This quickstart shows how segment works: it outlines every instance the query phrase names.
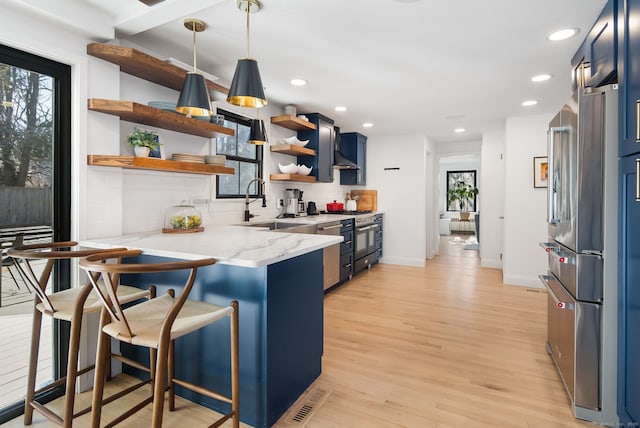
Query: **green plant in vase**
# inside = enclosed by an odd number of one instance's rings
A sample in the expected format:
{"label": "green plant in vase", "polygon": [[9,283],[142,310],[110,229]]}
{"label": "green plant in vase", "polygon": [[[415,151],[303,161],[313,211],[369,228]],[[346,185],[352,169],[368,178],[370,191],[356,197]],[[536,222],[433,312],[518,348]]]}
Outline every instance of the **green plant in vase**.
{"label": "green plant in vase", "polygon": [[453,203],[457,201],[460,209],[460,220],[469,220],[469,214],[468,209],[469,205],[479,192],[478,188],[462,181],[459,181],[449,188],[447,202],[449,206]]}
{"label": "green plant in vase", "polygon": [[136,127],[132,133],[127,138],[127,143],[133,146],[135,155],[141,157],[148,157],[151,150],[156,150],[160,147],[158,134],[154,131],[145,130]]}

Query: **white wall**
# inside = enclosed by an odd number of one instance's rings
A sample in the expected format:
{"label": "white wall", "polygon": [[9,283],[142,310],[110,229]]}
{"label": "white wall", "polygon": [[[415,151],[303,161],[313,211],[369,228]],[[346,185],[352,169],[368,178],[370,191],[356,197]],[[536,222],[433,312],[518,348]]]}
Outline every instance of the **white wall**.
{"label": "white wall", "polygon": [[538,245],[547,239],[546,213],[546,189],[533,189],[533,158],[537,156],[546,156],[547,140],[546,133],[552,114],[545,114],[522,117],[511,117],[506,120],[505,198],[504,223],[503,280],[506,284],[540,287],[537,275],[546,273],[547,267],[546,254]]}
{"label": "white wall", "polygon": [[[432,182],[427,173],[427,151],[433,152],[431,145],[423,135],[414,135],[382,136],[369,138],[367,144],[367,188],[378,189],[378,209],[385,212],[384,225],[383,257],[382,262],[387,263],[420,266],[426,265],[427,246],[426,242],[427,232],[427,182]],[[399,170],[385,170],[385,168],[399,168]]]}
{"label": "white wall", "polygon": [[481,153],[482,173],[480,177],[480,186],[482,190],[482,199],[479,205],[480,211],[480,248],[481,266],[492,268],[502,268],[503,228],[504,205],[505,195],[505,129],[494,131],[484,132]]}

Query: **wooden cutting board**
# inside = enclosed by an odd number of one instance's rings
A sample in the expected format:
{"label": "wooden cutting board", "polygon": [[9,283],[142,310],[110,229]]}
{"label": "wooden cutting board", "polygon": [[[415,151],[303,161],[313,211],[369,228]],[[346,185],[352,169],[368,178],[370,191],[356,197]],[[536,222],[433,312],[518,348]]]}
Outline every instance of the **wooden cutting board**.
{"label": "wooden cutting board", "polygon": [[377,190],[352,190],[351,192],[352,196],[358,195],[359,197],[357,200],[357,207],[358,211],[377,211]]}

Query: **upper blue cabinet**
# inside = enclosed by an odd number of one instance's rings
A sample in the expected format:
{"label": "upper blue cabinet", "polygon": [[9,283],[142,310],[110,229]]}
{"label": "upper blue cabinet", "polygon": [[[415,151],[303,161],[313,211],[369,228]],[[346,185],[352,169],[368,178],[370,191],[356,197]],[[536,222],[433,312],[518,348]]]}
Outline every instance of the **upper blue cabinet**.
{"label": "upper blue cabinet", "polygon": [[580,87],[595,87],[617,82],[617,67],[618,57],[616,40],[617,36],[617,25],[615,17],[617,7],[617,0],[610,0],[605,6],[600,15],[572,60],[573,72],[572,81],[574,90]]}
{"label": "upper blue cabinet", "polygon": [[313,167],[311,174],[316,176],[318,182],[333,182],[334,141],[335,140],[334,121],[331,119],[319,113],[306,113],[309,122],[315,125],[317,129],[311,130],[298,130],[297,138],[301,140],[309,140],[309,142],[305,147],[316,151],[316,156],[310,156],[304,155],[297,158],[298,163]]}
{"label": "upper blue cabinet", "polygon": [[357,132],[340,133],[340,145],[338,148],[345,157],[357,165],[360,169],[344,169],[340,170],[340,185],[366,185],[366,145],[367,137]]}

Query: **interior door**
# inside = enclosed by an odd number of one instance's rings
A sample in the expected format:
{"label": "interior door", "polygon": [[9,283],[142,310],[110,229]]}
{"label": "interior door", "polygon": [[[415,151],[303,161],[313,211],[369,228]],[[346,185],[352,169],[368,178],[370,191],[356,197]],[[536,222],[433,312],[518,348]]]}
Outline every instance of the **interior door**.
{"label": "interior door", "polygon": [[[49,240],[70,240],[71,196],[71,146],[70,142],[71,92],[71,70],[69,66],[0,45],[0,208],[0,240],[12,242],[19,234],[27,244]],[[0,310],[0,343],[3,347],[0,371],[0,424],[22,413],[24,407],[28,354],[33,306],[33,296],[19,276],[11,276],[3,262],[0,286],[4,298]],[[66,361],[67,332],[64,325],[52,324],[49,317],[43,317],[49,320],[48,326],[43,326],[40,348],[40,360],[37,384],[48,382],[64,375],[64,365],[60,361]],[[58,290],[69,286],[70,269],[68,264],[56,265],[49,287]],[[39,397],[44,401],[64,393],[61,389],[46,397]]]}

